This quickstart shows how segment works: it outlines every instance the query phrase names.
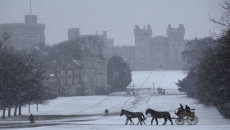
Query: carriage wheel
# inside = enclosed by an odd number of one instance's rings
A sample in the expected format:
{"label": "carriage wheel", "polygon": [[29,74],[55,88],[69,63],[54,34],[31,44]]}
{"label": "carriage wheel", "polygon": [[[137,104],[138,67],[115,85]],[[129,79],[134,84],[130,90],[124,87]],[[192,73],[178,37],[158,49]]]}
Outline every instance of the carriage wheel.
{"label": "carriage wheel", "polygon": [[193,117],[194,118],[190,117],[187,117],[187,122],[189,125],[193,125],[197,124],[199,120],[197,116]]}
{"label": "carriage wheel", "polygon": [[184,118],[176,118],[175,121],[176,124],[179,125],[184,125]]}

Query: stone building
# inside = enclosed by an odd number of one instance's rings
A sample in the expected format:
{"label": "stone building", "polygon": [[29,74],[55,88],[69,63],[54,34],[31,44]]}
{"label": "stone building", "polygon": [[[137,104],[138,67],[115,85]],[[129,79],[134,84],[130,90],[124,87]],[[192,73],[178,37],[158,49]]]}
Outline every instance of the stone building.
{"label": "stone building", "polygon": [[61,96],[72,96],[81,95],[82,93],[82,87],[80,83],[81,72],[81,66],[78,60],[73,60],[67,63],[61,63],[63,64],[59,66],[57,72],[57,86],[56,86],[58,90],[58,95]]}
{"label": "stone building", "polygon": [[28,49],[36,47],[44,46],[45,44],[45,37],[44,32],[45,28],[45,24],[41,24],[37,23],[37,15],[25,15],[25,23],[12,23],[0,24],[0,34],[5,33],[9,34],[9,39],[6,43],[6,45],[10,46],[17,49]]}
{"label": "stone building", "polygon": [[181,53],[185,48],[185,43],[186,43],[184,39],[185,29],[183,24],[179,24],[179,28],[172,28],[171,25],[168,25],[167,32],[167,37],[163,36],[158,36],[152,37],[152,30],[149,24],[146,29],[145,26],[142,30],[138,25],[136,25],[134,30],[135,40],[135,70],[151,70],[158,69],[175,70],[179,70],[183,69],[184,63],[182,59]]}
{"label": "stone building", "polygon": [[183,24],[180,24],[178,28],[172,28],[171,25],[168,25],[167,32],[167,36],[156,36],[152,37],[152,30],[149,24],[146,29],[145,26],[142,30],[137,24],[134,29],[135,42],[135,46],[114,46],[113,43],[106,47],[107,52],[107,57],[109,58],[115,55],[121,56],[127,63],[129,66],[131,70],[138,70],[136,71],[145,70],[154,70],[158,69],[173,70],[182,70],[184,65],[184,63],[182,59],[181,52],[185,49],[185,45],[187,40],[184,40],[185,29]]}
{"label": "stone building", "polygon": [[[106,91],[109,87],[107,83],[107,61],[104,57],[105,53],[105,46],[104,42],[107,40],[106,31],[105,33],[104,31],[102,35],[80,35],[80,32],[78,28],[72,28],[68,30],[68,40],[71,41],[81,41],[81,42],[77,44],[84,53],[83,57],[82,58],[77,60],[73,60],[68,63],[66,63],[57,69],[57,85],[60,89],[59,90],[59,96],[64,96],[87,95],[100,94],[103,92],[101,91]],[[97,40],[102,44],[98,44],[93,41]]]}

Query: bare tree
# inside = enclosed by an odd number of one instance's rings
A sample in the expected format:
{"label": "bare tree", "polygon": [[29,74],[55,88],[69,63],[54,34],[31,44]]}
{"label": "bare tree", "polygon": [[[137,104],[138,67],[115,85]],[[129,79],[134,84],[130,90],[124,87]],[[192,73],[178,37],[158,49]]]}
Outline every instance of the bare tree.
{"label": "bare tree", "polygon": [[[221,33],[220,37],[224,36],[229,30],[230,28],[230,0],[224,0],[222,4],[219,5],[224,9],[222,10],[224,10],[221,16],[216,18],[213,18],[209,17],[209,20],[213,22],[214,23],[218,24],[218,25],[222,26],[221,29],[222,35]],[[218,36],[216,35],[218,34],[214,33],[215,36]]]}

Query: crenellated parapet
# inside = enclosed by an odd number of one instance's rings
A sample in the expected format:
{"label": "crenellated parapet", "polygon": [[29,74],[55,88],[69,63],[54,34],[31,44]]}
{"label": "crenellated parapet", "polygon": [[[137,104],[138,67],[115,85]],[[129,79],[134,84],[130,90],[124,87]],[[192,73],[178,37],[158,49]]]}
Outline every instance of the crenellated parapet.
{"label": "crenellated parapet", "polygon": [[179,24],[179,27],[177,28],[172,28],[170,24],[169,23],[167,30],[167,34],[169,41],[177,41],[184,40],[185,31],[184,24]]}
{"label": "crenellated parapet", "polygon": [[140,25],[135,25],[134,32],[135,36],[144,36],[151,37],[152,35],[152,30],[150,26],[151,25],[147,25],[147,28],[145,28],[145,25],[142,30],[139,26]]}

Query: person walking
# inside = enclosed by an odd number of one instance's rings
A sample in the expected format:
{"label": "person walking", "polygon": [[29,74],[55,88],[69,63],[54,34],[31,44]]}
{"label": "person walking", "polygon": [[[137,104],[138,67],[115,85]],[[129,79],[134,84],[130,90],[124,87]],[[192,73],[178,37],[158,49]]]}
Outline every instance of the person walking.
{"label": "person walking", "polygon": [[109,110],[106,108],[104,112],[106,115],[107,116],[108,116]]}
{"label": "person walking", "polygon": [[31,114],[28,119],[29,119],[31,124],[34,124],[35,122],[33,114]]}

